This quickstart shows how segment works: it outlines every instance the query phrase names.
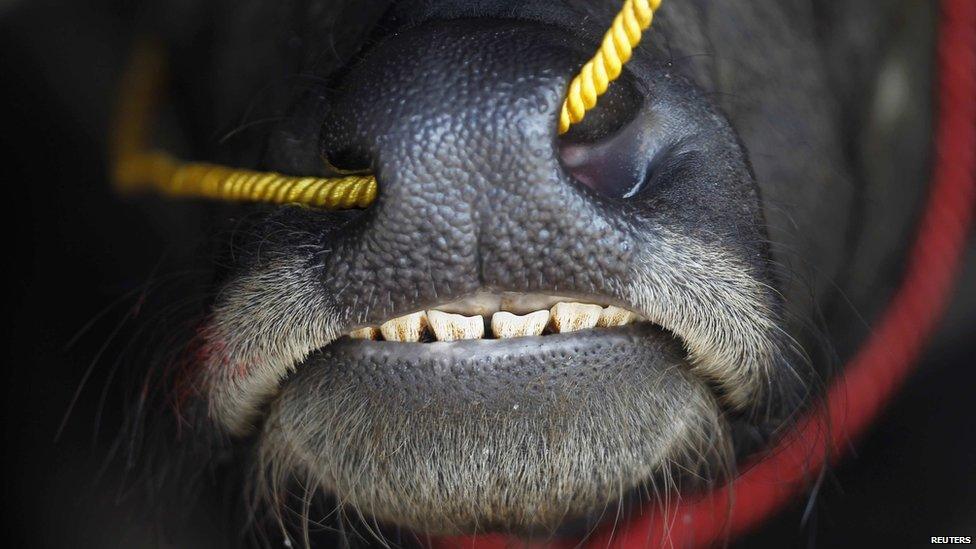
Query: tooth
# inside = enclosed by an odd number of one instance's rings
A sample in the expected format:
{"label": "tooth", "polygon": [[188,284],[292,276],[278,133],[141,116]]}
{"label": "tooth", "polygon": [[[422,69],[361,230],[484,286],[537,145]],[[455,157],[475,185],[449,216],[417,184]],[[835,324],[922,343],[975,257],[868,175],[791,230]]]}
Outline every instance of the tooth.
{"label": "tooth", "polygon": [[632,312],[622,308],[614,306],[603,307],[597,326],[606,327],[622,326],[632,322],[636,319],[636,315]]}
{"label": "tooth", "polygon": [[414,313],[395,318],[386,322],[381,325],[380,330],[385,340],[389,341],[406,342],[418,342],[420,339],[428,323],[426,315],[424,311]]}
{"label": "tooth", "polygon": [[491,321],[491,326],[494,336],[498,338],[509,338],[527,336],[534,336],[541,335],[550,318],[550,314],[548,310],[540,310],[521,316],[519,316],[507,311],[500,311],[493,314]]}
{"label": "tooth", "polygon": [[603,309],[599,305],[587,304],[572,302],[561,302],[554,305],[550,311],[550,323],[553,332],[560,333],[572,332],[594,327],[599,319]]}
{"label": "tooth", "polygon": [[426,315],[437,340],[442,341],[451,341],[469,339],[481,339],[484,334],[484,320],[482,316],[478,315],[468,317],[458,314],[447,313],[436,310],[429,310]]}
{"label": "tooth", "polygon": [[380,332],[379,328],[374,326],[370,326],[351,331],[349,334],[350,337],[354,339],[377,340],[379,337]]}

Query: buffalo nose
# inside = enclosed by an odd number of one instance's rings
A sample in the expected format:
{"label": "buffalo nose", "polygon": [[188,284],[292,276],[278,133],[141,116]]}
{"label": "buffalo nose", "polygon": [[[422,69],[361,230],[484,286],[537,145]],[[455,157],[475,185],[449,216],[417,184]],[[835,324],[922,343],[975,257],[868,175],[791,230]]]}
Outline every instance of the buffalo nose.
{"label": "buffalo nose", "polygon": [[558,114],[566,86],[584,55],[565,46],[565,31],[529,23],[456,20],[432,23],[395,35],[378,44],[340,79],[322,134],[322,152],[336,168],[371,168],[377,177],[381,193],[357,231],[347,239],[363,277],[394,277],[410,297],[447,293],[460,294],[491,286],[531,291],[573,286],[580,291],[600,291],[626,267],[630,244],[627,230],[601,196],[571,177],[561,164],[556,133]]}

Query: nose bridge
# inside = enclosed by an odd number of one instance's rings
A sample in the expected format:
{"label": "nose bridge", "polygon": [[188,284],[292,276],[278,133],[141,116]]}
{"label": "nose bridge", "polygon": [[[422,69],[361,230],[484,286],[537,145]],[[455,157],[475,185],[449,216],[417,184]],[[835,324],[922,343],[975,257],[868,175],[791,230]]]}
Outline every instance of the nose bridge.
{"label": "nose bridge", "polygon": [[[386,61],[397,66],[395,81],[383,86],[383,98],[376,104],[388,107],[384,128],[373,136],[372,153],[378,175],[390,197],[402,198],[403,194],[450,192],[470,201],[478,201],[488,190],[509,187],[531,180],[541,182],[559,168],[555,146],[556,117],[573,59],[566,52],[535,46],[534,56],[527,60],[519,57],[531,46],[530,30],[509,24],[501,27],[468,29],[451,25],[446,29],[434,29],[415,38],[429,40],[426,48],[411,51],[409,47],[398,48],[398,55]],[[409,43],[409,36],[400,39]]]}
{"label": "nose bridge", "polygon": [[[387,210],[402,210],[407,204],[423,211],[426,222],[416,228],[420,233],[436,229],[439,222],[446,222],[456,227],[464,223],[471,232],[489,231],[504,217],[515,216],[526,208],[507,209],[507,196],[516,195],[524,201],[551,200],[567,182],[563,177],[554,138],[559,96],[557,78],[529,77],[504,80],[505,76],[489,73],[491,80],[465,67],[452,75],[455,80],[449,89],[428,95],[409,116],[395,119],[399,124],[377,141],[374,161],[382,191],[378,215],[398,214]],[[434,83],[427,79],[419,79],[418,86],[427,86]]]}

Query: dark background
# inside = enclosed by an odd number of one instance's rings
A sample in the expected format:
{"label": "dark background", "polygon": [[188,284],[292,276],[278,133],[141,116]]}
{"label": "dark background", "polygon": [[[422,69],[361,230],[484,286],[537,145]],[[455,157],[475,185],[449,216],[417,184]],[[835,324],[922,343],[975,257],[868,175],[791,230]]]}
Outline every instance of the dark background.
{"label": "dark background", "polygon": [[[7,258],[6,358],[3,368],[4,424],[3,533],[20,547],[112,547],[175,546],[173,533],[160,531],[152,517],[152,502],[128,492],[138,471],[128,471],[115,444],[137,380],[129,365],[116,361],[130,341],[138,341],[140,326],[165,326],[167,318],[151,312],[192,274],[184,273],[195,248],[195,211],[183,204],[122,201],[109,191],[104,166],[106,132],[115,80],[125,56],[127,2],[15,2],[0,0],[0,146]],[[806,520],[807,498],[799,501],[740,544],[749,547],[928,546],[929,536],[976,536],[976,305],[976,255],[971,245],[959,289],[941,329],[904,391],[839,468],[828,475]],[[178,538],[207,546],[226,535],[213,527],[212,517],[200,516]],[[78,398],[59,437],[59,428],[77,390]]]}

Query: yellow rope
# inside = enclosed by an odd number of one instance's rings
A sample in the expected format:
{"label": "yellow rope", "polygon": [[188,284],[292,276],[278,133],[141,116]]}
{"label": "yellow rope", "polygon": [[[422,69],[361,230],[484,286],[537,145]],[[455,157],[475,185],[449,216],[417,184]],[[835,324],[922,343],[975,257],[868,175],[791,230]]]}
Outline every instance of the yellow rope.
{"label": "yellow rope", "polygon": [[165,153],[141,153],[120,160],[116,167],[116,183],[122,190],[153,189],[161,194],[177,197],[283,204],[296,204],[325,209],[365,208],[375,199],[377,192],[376,178],[370,175],[360,175],[331,178],[299,177],[288,176],[273,172],[265,172],[234,168],[214,164],[180,162]]}
{"label": "yellow rope", "polygon": [[655,11],[659,8],[661,0],[626,0],[603,39],[601,46],[596,53],[583,67],[571,82],[561,109],[558,130],[560,134],[566,133],[571,125],[582,121],[587,111],[596,105],[598,97],[605,93],[610,83],[621,74],[623,65],[629,61],[634,47],[638,44],[642,36],[642,32],[650,26]]}
{"label": "yellow rope", "polygon": [[113,138],[114,184],[119,191],[127,193],[151,190],[164,195],[177,197],[303,205],[325,209],[366,208],[377,196],[376,178],[371,175],[355,175],[332,178],[300,177],[228,167],[212,164],[180,161],[165,153],[149,150],[149,124],[158,101],[157,95],[164,79],[165,65],[161,49],[155,44],[145,43],[137,46],[130,69],[123,76],[119,106]]}
{"label": "yellow rope", "polygon": [[[149,150],[149,131],[165,72],[165,65],[160,48],[152,44],[143,44],[136,48],[132,64],[123,78],[113,144],[114,180],[117,190],[127,193],[151,190],[167,196],[281,204],[292,203],[325,209],[365,208],[374,201],[377,194],[377,182],[373,175],[356,175],[332,178],[297,177],[203,163],[183,162],[167,154]],[[561,135],[573,124],[579,122],[620,74],[662,0],[627,0],[605,36],[598,51],[572,80],[561,109],[558,130]]]}

